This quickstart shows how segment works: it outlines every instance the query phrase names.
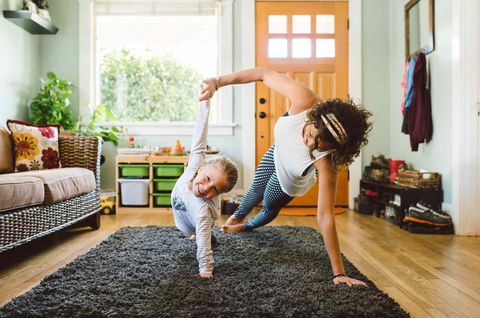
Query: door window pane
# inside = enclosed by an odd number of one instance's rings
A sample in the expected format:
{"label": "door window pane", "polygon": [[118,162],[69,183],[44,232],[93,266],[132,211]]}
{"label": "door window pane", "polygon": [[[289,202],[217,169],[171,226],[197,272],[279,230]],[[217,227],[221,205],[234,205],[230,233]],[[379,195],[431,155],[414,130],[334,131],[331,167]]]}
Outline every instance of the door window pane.
{"label": "door window pane", "polygon": [[286,34],[287,32],[287,16],[285,15],[269,15],[268,20],[269,26],[268,26],[270,35],[271,34]]}
{"label": "door window pane", "polygon": [[310,58],[311,56],[311,40],[309,39],[293,39],[292,42],[292,57],[297,58]]}
{"label": "door window pane", "polygon": [[287,39],[269,39],[268,44],[268,57],[271,58],[286,58],[287,56]]}
{"label": "door window pane", "polygon": [[316,57],[319,58],[331,58],[335,57],[335,39],[317,39],[316,42]]}
{"label": "door window pane", "polygon": [[316,33],[319,34],[334,34],[335,32],[335,16],[333,15],[317,15],[316,18]]}
{"label": "door window pane", "polygon": [[309,15],[293,15],[292,18],[292,32],[296,34],[306,34],[306,33],[310,34],[311,32],[311,16]]}

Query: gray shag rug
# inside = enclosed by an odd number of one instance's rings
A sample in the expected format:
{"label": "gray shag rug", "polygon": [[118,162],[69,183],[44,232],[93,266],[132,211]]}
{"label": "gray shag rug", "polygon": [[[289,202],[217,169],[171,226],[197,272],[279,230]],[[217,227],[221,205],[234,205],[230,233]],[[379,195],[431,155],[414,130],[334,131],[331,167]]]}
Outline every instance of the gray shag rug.
{"label": "gray shag rug", "polygon": [[214,228],[214,234],[218,240],[218,245],[213,248],[215,263],[214,278],[209,280],[194,276],[199,272],[196,257],[196,244],[174,227],[124,227],[91,250],[45,278],[39,285],[0,308],[0,317],[250,317],[410,317],[396,302],[377,288],[347,260],[343,258],[346,271],[350,276],[367,282],[369,287],[360,286],[334,285],[331,279],[331,266],[321,235],[313,229],[304,227],[266,227],[249,233],[225,234]]}

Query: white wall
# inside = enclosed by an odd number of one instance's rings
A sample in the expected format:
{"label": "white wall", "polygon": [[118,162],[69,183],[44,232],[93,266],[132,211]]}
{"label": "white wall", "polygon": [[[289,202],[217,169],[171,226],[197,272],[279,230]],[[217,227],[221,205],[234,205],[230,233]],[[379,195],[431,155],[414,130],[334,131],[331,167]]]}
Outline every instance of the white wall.
{"label": "white wall", "polygon": [[364,0],[362,3],[362,65],[362,100],[364,107],[373,113],[372,120],[373,124],[373,128],[369,138],[369,144],[363,149],[363,167],[370,164],[372,156],[382,154],[389,158],[390,154],[390,90],[389,83],[390,79],[389,74],[390,60],[389,49],[390,38],[389,29],[389,1],[379,0]]}
{"label": "white wall", "polygon": [[452,39],[452,0],[435,0],[435,50],[426,56],[428,65],[432,106],[433,138],[429,143],[420,145],[418,152],[411,152],[409,136],[401,133],[402,118],[401,111],[401,106],[403,95],[403,90],[400,84],[404,73],[405,53],[404,7],[408,0],[390,1],[390,119],[389,123],[390,129],[390,154],[393,159],[404,160],[415,169],[425,169],[441,173],[444,193],[444,203],[452,204],[452,140],[451,136],[452,128],[451,122],[452,84]]}
{"label": "white wall", "polygon": [[79,79],[79,32],[78,27],[79,23],[78,6],[78,1],[72,0],[49,0],[50,12],[53,24],[59,29],[58,34],[51,36],[42,36],[40,45],[41,72],[45,77],[47,72],[52,71],[60,78],[70,81],[74,86],[72,89],[71,106],[74,118],[77,119],[79,103],[83,103],[83,101],[79,101],[78,87]]}
{"label": "white wall", "polygon": [[363,153],[363,166],[369,165],[372,156],[380,153],[395,160],[404,160],[415,169],[425,169],[441,173],[444,193],[444,203],[452,204],[452,141],[451,134],[452,130],[451,119],[452,87],[451,77],[452,73],[451,41],[452,29],[452,0],[435,0],[435,51],[427,55],[427,59],[430,81],[430,90],[432,102],[433,137],[429,143],[421,144],[418,152],[411,152],[409,137],[401,132],[403,117],[401,111],[401,105],[403,97],[403,89],[401,84],[405,63],[405,35],[404,8],[408,0],[389,1],[377,0],[364,0],[362,9],[363,83],[363,102],[366,108],[374,113],[373,118],[374,127],[367,145]]}
{"label": "white wall", "polygon": [[0,95],[1,99],[0,106],[0,125],[4,125],[7,119],[29,120],[29,105],[31,100],[39,91],[41,84],[39,79],[40,73],[40,63],[39,50],[41,37],[37,35],[33,35],[7,20],[3,16],[3,10],[20,10],[22,5],[21,1],[13,0],[0,0],[0,41],[1,45],[0,54]]}

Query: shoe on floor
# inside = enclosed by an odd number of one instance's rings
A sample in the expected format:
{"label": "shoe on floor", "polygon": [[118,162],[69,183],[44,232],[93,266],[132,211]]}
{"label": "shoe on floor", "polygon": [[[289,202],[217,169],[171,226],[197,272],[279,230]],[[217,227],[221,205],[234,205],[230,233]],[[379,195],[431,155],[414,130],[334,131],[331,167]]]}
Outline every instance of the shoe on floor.
{"label": "shoe on floor", "polygon": [[415,206],[411,206],[408,211],[407,216],[406,214],[405,220],[413,222],[428,224],[439,226],[446,226],[452,224],[452,220],[450,216],[439,213],[430,209],[426,210],[419,208]]}
{"label": "shoe on floor", "polygon": [[449,216],[446,212],[442,211],[441,206],[439,205],[435,205],[429,204],[425,202],[422,200],[420,200],[416,205],[416,207],[421,209],[424,210],[429,210],[429,209],[443,215],[448,216]]}

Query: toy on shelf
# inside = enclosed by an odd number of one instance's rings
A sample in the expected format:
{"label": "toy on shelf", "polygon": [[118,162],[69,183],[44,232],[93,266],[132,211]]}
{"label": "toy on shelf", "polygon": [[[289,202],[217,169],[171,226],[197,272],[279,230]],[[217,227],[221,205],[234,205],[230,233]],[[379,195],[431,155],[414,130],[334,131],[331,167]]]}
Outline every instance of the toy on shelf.
{"label": "toy on shelf", "polygon": [[134,141],[134,137],[129,137],[130,144],[129,142],[128,148],[135,148],[135,145],[133,141]]}
{"label": "toy on shelf", "polygon": [[240,204],[242,201],[244,197],[243,195],[231,195],[231,197],[229,201],[231,203]]}
{"label": "toy on shelf", "polygon": [[219,149],[215,146],[208,146],[207,144],[207,149],[205,153],[208,154],[218,154],[220,152]]}
{"label": "toy on shelf", "polygon": [[244,197],[243,195],[230,195],[232,196],[228,199],[229,198],[224,199],[223,203],[222,214],[229,215],[233,215],[236,210],[241,203]]}
{"label": "toy on shelf", "polygon": [[178,139],[177,139],[171,149],[169,154],[171,155],[169,156],[184,156],[185,154],[183,148],[182,148],[180,143]]}

